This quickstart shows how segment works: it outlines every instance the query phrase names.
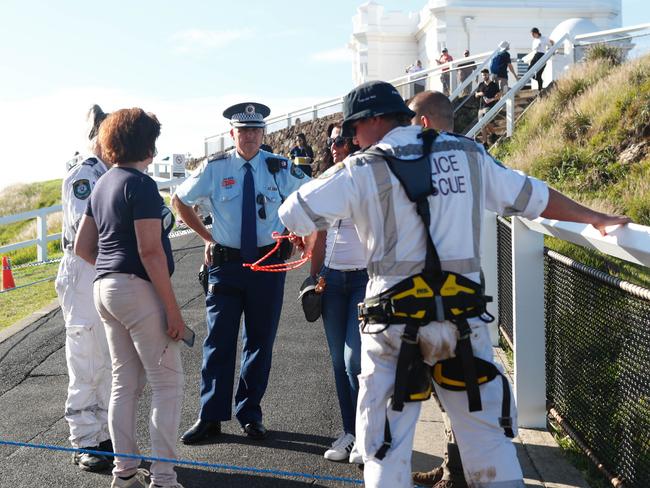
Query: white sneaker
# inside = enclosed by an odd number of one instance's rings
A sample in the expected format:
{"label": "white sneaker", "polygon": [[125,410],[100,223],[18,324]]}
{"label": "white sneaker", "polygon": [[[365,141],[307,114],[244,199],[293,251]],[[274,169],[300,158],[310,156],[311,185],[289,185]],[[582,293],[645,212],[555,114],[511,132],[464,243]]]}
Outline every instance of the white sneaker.
{"label": "white sneaker", "polygon": [[349,457],[349,463],[354,464],[363,465],[364,463],[362,456],[358,450],[357,447],[356,443],[355,443],[352,450],[351,451]]}
{"label": "white sneaker", "polygon": [[340,437],[333,442],[331,448],[327,450],[324,454],[325,459],[332,461],[342,461],[348,459],[353,448],[354,447],[355,439],[354,435],[347,433],[343,433]]}
{"label": "white sneaker", "polygon": [[112,481],[111,488],[144,488],[148,485],[146,485],[145,477],[149,477],[150,473],[144,468],[139,468],[133,477],[128,479],[124,479],[114,476]]}

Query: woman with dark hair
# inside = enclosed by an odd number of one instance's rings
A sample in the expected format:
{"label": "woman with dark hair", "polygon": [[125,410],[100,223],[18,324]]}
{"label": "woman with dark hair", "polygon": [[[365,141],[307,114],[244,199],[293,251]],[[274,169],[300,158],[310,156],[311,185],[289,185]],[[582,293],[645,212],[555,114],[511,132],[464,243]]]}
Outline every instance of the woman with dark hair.
{"label": "woman with dark hair", "polygon": [[[183,384],[183,374],[178,341],[184,337],[185,325],[172,288],[170,276],[175,268],[168,235],[174,224],[173,215],[165,205],[153,179],[144,173],[156,153],[155,142],[160,133],[160,124],[154,115],[145,113],[141,108],[119,110],[110,115],[100,127],[99,138],[104,157],[114,166],[97,182],[76,238],[75,253],[95,266],[94,301],[106,331],[112,364],[112,385],[108,414],[109,430],[117,453],[138,454],[135,432],[136,403],[146,383],[150,383],[152,391],[150,430],[152,457],[176,458],[176,442],[180,420]],[[144,488],[146,470],[138,468],[140,460],[116,456],[111,487]],[[151,486],[183,488],[177,482],[173,464],[155,461],[151,465]]]}
{"label": "woman with dark hair", "polygon": [[[545,36],[544,37],[536,26],[531,29],[531,36],[533,37],[532,46],[532,51],[534,54],[529,64],[528,69],[529,70],[536,64],[539,59],[543,57],[547,50],[554,45],[554,41]],[[534,78],[538,84],[538,90],[541,91],[543,87],[543,79],[542,77],[545,66],[544,64],[537,72]]]}
{"label": "woman with dark hair", "polygon": [[[322,316],[333,366],[335,382],[344,431],[324,454],[325,458],[332,461],[342,461],[347,460],[352,463],[361,463],[361,458],[355,448],[355,424],[356,408],[359,385],[357,377],[360,372],[360,354],[361,346],[357,306],[364,299],[367,280],[365,249],[359,239],[355,226],[350,219],[343,219],[328,230],[319,232],[313,251],[311,265],[311,275],[320,275],[326,283],[322,299]],[[340,164],[350,154],[360,149],[351,138],[341,137],[341,122],[332,128],[328,142],[334,164]]]}
{"label": "woman with dark hair", "polygon": [[314,154],[312,148],[308,145],[306,137],[304,133],[298,133],[295,138],[295,146],[291,149],[289,154],[295,165],[298,165],[308,176],[312,176],[311,162],[313,161]]}

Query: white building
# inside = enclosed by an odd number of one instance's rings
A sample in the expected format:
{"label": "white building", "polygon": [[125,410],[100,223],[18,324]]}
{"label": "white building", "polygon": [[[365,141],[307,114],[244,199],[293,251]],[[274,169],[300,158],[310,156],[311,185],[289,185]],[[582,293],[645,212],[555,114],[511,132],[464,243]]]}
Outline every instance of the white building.
{"label": "white building", "polygon": [[353,32],[349,46],[353,52],[353,78],[355,85],[371,79],[389,80],[403,75],[407,66],[420,59],[424,69],[433,67],[444,46],[455,59],[462,57],[464,49],[469,49],[472,54],[494,50],[503,39],[511,42],[510,54],[514,60],[530,52],[532,39],[530,33],[531,27],[538,27],[544,35],[550,35],[557,25],[568,19],[584,19],[584,24],[595,25],[597,31],[621,26],[621,0],[423,0],[424,6],[420,12],[406,13],[386,10],[380,4],[371,0],[361,5],[353,19]]}

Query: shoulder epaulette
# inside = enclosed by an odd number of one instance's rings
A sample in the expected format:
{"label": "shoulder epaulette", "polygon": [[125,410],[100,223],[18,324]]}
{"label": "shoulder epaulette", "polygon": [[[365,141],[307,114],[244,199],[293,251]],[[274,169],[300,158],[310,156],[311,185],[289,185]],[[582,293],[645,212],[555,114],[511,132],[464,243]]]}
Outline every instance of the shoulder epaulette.
{"label": "shoulder epaulette", "polygon": [[[274,155],[270,156],[272,157],[266,157],[265,160],[269,172],[273,174],[278,173],[282,169],[287,169],[289,165],[288,163],[288,159],[280,156]],[[271,152],[267,154],[272,154]]]}
{"label": "shoulder epaulette", "polygon": [[214,154],[208,159],[208,163],[210,163],[221,160],[226,159],[229,155],[230,154],[226,151],[221,151]]}
{"label": "shoulder epaulette", "polygon": [[94,157],[89,157],[91,158],[88,158],[82,162],[82,165],[93,167],[94,166],[98,163],[98,159]]}

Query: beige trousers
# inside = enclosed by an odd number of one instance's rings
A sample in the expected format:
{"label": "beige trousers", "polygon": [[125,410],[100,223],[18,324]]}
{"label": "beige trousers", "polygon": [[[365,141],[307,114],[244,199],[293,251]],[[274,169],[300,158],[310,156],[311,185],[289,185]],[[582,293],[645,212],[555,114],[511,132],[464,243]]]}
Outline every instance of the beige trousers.
{"label": "beige trousers", "polygon": [[[135,437],[137,401],[147,381],[151,384],[152,404],[149,426],[151,445],[151,455],[155,457],[177,458],[176,444],[180,420],[183,384],[183,375],[180,354],[180,345],[166,335],[166,320],[163,307],[151,283],[134,275],[114,273],[95,282],[94,289],[95,305],[105,327],[112,363],[112,386],[108,414],[109,429],[116,453],[139,454]],[[151,462],[152,481],[158,486],[172,486],[177,482],[173,464],[162,462]],[[138,459],[116,457],[113,475],[125,477],[135,473],[140,463]]]}

